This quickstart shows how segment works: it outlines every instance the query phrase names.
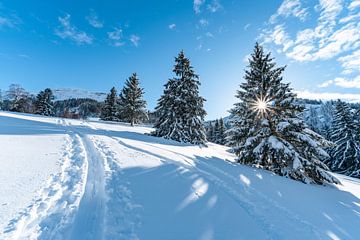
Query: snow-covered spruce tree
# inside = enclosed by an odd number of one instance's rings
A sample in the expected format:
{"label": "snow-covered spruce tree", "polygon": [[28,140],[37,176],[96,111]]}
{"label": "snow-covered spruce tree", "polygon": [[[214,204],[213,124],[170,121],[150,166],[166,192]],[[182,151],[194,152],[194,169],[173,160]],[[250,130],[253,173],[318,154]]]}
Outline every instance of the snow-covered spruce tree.
{"label": "snow-covered spruce tree", "polygon": [[321,128],[320,132],[322,136],[323,136],[328,140],[330,140],[331,136],[330,131],[331,133],[330,129],[332,125],[333,117],[333,105],[334,105],[333,101],[329,101],[322,104],[320,108],[321,116]]}
{"label": "snow-covered spruce tree", "polygon": [[155,125],[155,130],[152,134],[155,136],[171,139],[181,142],[186,142],[199,145],[205,145],[206,141],[206,135],[204,125],[204,117],[206,113],[203,106],[205,99],[199,95],[199,88],[200,82],[191,65],[189,59],[185,57],[185,56],[182,50],[175,59],[175,65],[173,71],[176,76],[168,81],[165,85],[164,93],[163,94],[158,101],[158,104],[156,108],[156,113],[159,117]]}
{"label": "snow-covered spruce tree", "polygon": [[307,128],[304,122],[300,119],[299,115],[303,108],[294,103],[296,96],[291,90],[288,84],[282,82],[282,73],[286,67],[277,67],[270,53],[264,53],[263,49],[257,42],[249,61],[249,69],[245,71],[245,82],[241,84],[236,96],[239,100],[231,111],[232,115],[231,120],[231,128],[227,131],[228,137],[228,144],[232,146],[234,153],[239,157],[237,162],[269,170],[279,175],[284,176],[307,183],[323,184],[324,182],[333,183],[338,183],[337,179],[327,172],[328,167],[321,161],[329,156],[322,148],[327,142],[324,138]]}
{"label": "snow-covered spruce tree", "polygon": [[214,140],[214,133],[215,129],[214,126],[211,121],[210,121],[207,127],[206,128],[206,137],[208,141],[213,142]]}
{"label": "snow-covered spruce tree", "polygon": [[311,105],[309,109],[307,109],[307,113],[305,117],[305,121],[311,130],[316,131],[314,132],[320,133],[321,131],[320,121],[319,117],[319,113],[317,112],[317,108]]}
{"label": "snow-covered spruce tree", "polygon": [[136,73],[133,73],[131,77],[125,82],[125,85],[120,94],[119,101],[119,112],[120,118],[131,123],[131,126],[142,121],[147,119],[146,101],[143,98],[144,91],[141,87],[140,89],[139,80]]}
{"label": "snow-covered spruce tree", "polygon": [[344,174],[350,176],[360,178],[360,147],[359,145],[356,126],[349,105],[339,100],[335,103],[335,107],[331,132],[331,140],[337,145],[330,150],[331,159],[328,164],[333,171]]}
{"label": "snow-covered spruce tree", "polygon": [[225,133],[226,131],[224,123],[223,118],[221,118],[217,121],[219,121],[218,127],[219,127],[217,135],[218,135],[217,137],[217,141],[216,143],[223,145],[227,144],[226,143],[226,133]]}
{"label": "snow-covered spruce tree", "polygon": [[119,121],[118,113],[118,109],[117,94],[115,87],[112,87],[109,94],[108,94],[104,103],[104,105],[101,110],[100,119],[104,120],[105,121]]}
{"label": "snow-covered spruce tree", "polygon": [[54,102],[53,104],[54,97],[51,89],[50,88],[46,88],[44,91],[40,91],[38,95],[36,96],[35,105],[35,113],[38,114],[46,116],[50,116],[54,115]]}

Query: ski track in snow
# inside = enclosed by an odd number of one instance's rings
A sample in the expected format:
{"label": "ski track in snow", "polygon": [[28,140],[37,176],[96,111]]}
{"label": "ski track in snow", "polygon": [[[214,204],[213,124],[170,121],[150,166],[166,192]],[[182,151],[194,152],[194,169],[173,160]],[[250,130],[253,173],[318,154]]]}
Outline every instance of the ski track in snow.
{"label": "ski track in snow", "polygon": [[87,178],[84,195],[81,200],[72,228],[69,239],[102,239],[103,237],[105,206],[105,175],[103,159],[89,138],[83,135],[82,137],[88,158],[88,165]]}
{"label": "ski track in snow", "polygon": [[65,145],[64,156],[59,162],[61,166],[61,170],[58,174],[51,177],[48,181],[45,188],[40,190],[37,197],[32,204],[22,211],[13,219],[10,222],[4,230],[5,239],[67,239],[66,233],[71,226],[72,220],[76,214],[76,210],[84,191],[86,173],[88,165],[85,150],[81,138],[75,134],[69,134],[68,139]]}
{"label": "ski track in snow", "polygon": [[[134,240],[139,239],[135,231],[140,227],[141,223],[140,219],[139,210],[141,210],[141,205],[132,203],[132,193],[129,187],[130,183],[124,179],[122,170],[118,163],[115,160],[115,153],[103,142],[92,136],[92,139],[97,149],[105,160],[106,182],[106,191],[108,195],[106,206],[105,226],[104,233],[105,231],[104,239],[115,239]],[[127,155],[126,151],[119,153],[125,156]]]}

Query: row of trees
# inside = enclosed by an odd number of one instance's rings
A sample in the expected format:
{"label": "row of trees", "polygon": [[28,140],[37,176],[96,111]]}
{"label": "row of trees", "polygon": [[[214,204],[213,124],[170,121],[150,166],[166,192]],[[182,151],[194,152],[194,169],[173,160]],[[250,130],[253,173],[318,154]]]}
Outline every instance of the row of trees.
{"label": "row of trees", "polygon": [[53,116],[71,118],[77,118],[98,117],[103,103],[97,101],[92,99],[85,98],[60,100],[54,101],[54,96],[52,90],[48,88],[41,91],[36,95],[31,94],[18,84],[11,84],[8,90],[3,93],[0,89],[0,110],[19,112],[37,114],[48,116]]}
{"label": "row of trees", "polygon": [[[182,50],[175,59],[175,64],[173,70],[175,76],[169,80],[164,86],[164,91],[158,102],[153,115],[156,116],[154,125],[155,131],[151,133],[154,136],[170,139],[177,141],[201,145],[205,145],[206,141],[206,134],[204,124],[204,118],[206,113],[203,107],[205,99],[199,95],[199,89],[200,83],[198,75],[194,71],[189,59],[185,57],[184,53]],[[115,87],[112,88],[105,101],[104,107],[102,109],[100,119],[107,121],[125,121],[130,122],[132,126],[137,123],[148,117],[146,109],[146,103],[143,99],[144,90],[139,85],[139,80],[135,72],[126,82],[121,92],[118,97]]]}
{"label": "row of trees", "polygon": [[[238,162],[272,171],[277,174],[308,183],[322,184],[326,182],[331,183],[338,183],[337,179],[329,173],[329,165],[332,170],[350,175],[357,176],[354,172],[359,173],[359,127],[360,121],[354,123],[354,115],[349,109],[347,103],[337,102],[331,125],[324,125],[322,132],[318,133],[310,129],[301,116],[304,108],[297,103],[297,99],[288,83],[284,83],[282,77],[285,67],[277,67],[270,53],[265,53],[260,45],[256,44],[253,52],[249,60],[249,65],[236,96],[238,100],[231,111],[230,125],[227,131],[222,119],[210,123],[205,131],[204,119],[206,112],[203,107],[205,100],[199,93],[200,80],[182,50],[175,59],[175,64],[173,69],[174,77],[169,79],[164,86],[164,90],[158,102],[153,115],[155,121],[154,130],[151,135],[188,143],[205,146],[208,139],[216,143],[229,145],[237,156]],[[134,73],[126,82],[119,96],[114,86],[110,91],[101,110],[101,119],[108,121],[126,121],[133,125],[147,118],[146,103],[143,99],[144,90],[140,87],[138,76]],[[50,116],[52,103],[51,90],[44,90],[38,94],[35,106],[37,113]],[[22,94],[16,94],[12,98],[13,109],[17,109],[22,98],[17,98]],[[322,136],[325,131],[328,135],[328,139]]]}
{"label": "row of trees", "polygon": [[53,103],[54,98],[51,89],[47,88],[44,90],[39,92],[38,96],[34,96],[27,92],[24,88],[17,84],[11,84],[5,94],[4,99],[0,92],[0,107],[5,110],[17,112],[32,113],[39,114],[47,116],[53,116],[54,102]]}
{"label": "row of trees", "polygon": [[206,127],[206,133],[207,139],[209,142],[218,143],[216,144],[226,145],[227,141],[226,140],[226,128],[224,123],[223,118],[219,118],[221,119],[217,119],[214,121],[210,121]]}
{"label": "row of trees", "polygon": [[130,122],[132,127],[136,123],[138,123],[148,118],[146,107],[146,102],[143,98],[144,90],[140,86],[139,80],[136,73],[133,73],[126,81],[121,93],[117,97],[117,92],[115,86],[111,89],[109,94],[108,94],[101,112],[100,119],[107,121],[125,121]]}

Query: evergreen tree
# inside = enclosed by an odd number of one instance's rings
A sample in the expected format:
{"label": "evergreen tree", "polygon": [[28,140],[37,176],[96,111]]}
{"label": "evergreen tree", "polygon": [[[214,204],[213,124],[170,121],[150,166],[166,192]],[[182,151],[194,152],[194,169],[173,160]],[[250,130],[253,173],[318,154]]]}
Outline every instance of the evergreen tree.
{"label": "evergreen tree", "polygon": [[328,140],[330,140],[331,136],[330,131],[332,125],[333,119],[333,104],[335,104],[331,101],[329,101],[324,103],[323,103],[320,108],[321,113],[322,113],[321,119],[322,125],[321,123],[321,128],[320,132],[322,136],[323,136]]}
{"label": "evergreen tree", "polygon": [[119,102],[119,110],[120,118],[130,122],[132,127],[135,123],[139,123],[142,120],[146,120],[147,118],[146,103],[143,99],[144,90],[140,88],[139,84],[139,80],[136,74],[137,73],[133,73],[131,77],[125,82],[125,85],[120,95]]}
{"label": "evergreen tree", "polygon": [[212,142],[217,143],[219,142],[220,134],[220,128],[219,121],[217,118],[215,121],[214,128],[214,132]]}
{"label": "evergreen tree", "polygon": [[109,121],[119,121],[118,112],[117,94],[116,91],[115,87],[111,88],[110,92],[107,96],[103,107],[101,111],[100,117],[102,120]]}
{"label": "evergreen tree", "polygon": [[155,130],[152,135],[167,138],[182,142],[188,142],[194,144],[204,145],[206,141],[206,137],[204,125],[204,117],[206,113],[203,106],[205,99],[199,96],[199,90],[200,82],[191,65],[189,59],[185,57],[182,50],[175,59],[175,65],[173,71],[176,76],[168,81],[165,85],[164,93],[158,101],[156,109],[159,118],[155,124]]}
{"label": "evergreen tree", "polygon": [[40,91],[38,95],[36,96],[35,105],[35,113],[47,116],[52,116],[54,113],[54,102],[53,104],[54,97],[51,89],[47,88],[43,91]]}
{"label": "evergreen tree", "polygon": [[219,124],[218,137],[217,142],[218,144],[225,145],[226,143],[226,133],[225,133],[226,131],[224,123],[223,118],[220,118],[219,122],[218,126]]}
{"label": "evergreen tree", "polygon": [[330,151],[331,159],[329,165],[331,169],[335,172],[341,173],[349,176],[356,177],[360,178],[360,148],[358,140],[357,131],[354,119],[351,113],[351,110],[348,104],[339,100],[335,103],[335,108],[331,136],[331,140],[337,145]]}
{"label": "evergreen tree", "polygon": [[310,107],[307,111],[309,112],[306,114],[305,121],[311,130],[315,131],[315,132],[319,133],[321,132],[321,128],[319,119],[319,115],[316,108],[317,107],[311,106]]}
{"label": "evergreen tree", "polygon": [[245,82],[241,84],[236,96],[239,100],[231,111],[232,115],[231,123],[232,125],[228,132],[229,145],[232,146],[233,150],[238,157],[238,162],[270,170],[279,175],[284,176],[307,183],[312,183],[321,184],[325,182],[338,183],[337,179],[327,172],[327,167],[322,161],[329,156],[322,148],[327,142],[324,138],[307,128],[304,122],[300,119],[299,115],[304,109],[294,102],[296,96],[291,90],[288,84],[282,82],[282,73],[286,67],[277,67],[270,54],[264,53],[263,48],[257,43],[253,52],[249,60],[249,69],[245,71]]}
{"label": "evergreen tree", "polygon": [[214,130],[215,130],[213,125],[211,121],[210,121],[208,126],[206,128],[206,137],[208,141],[213,142],[214,140]]}

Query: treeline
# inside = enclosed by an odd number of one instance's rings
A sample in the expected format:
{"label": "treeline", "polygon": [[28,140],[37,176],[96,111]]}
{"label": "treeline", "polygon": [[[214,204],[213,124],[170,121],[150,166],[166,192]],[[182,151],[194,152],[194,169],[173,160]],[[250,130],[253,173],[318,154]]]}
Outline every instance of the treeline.
{"label": "treeline", "polygon": [[[317,113],[313,108],[304,112],[304,104],[315,104],[317,101],[305,102],[297,97],[290,87],[289,83],[284,83],[282,77],[285,67],[277,67],[271,53],[266,53],[260,45],[256,44],[253,52],[249,58],[249,64],[239,89],[236,93],[237,100],[230,112],[230,116],[226,123],[221,119],[205,124],[204,119],[206,112],[204,108],[205,99],[199,93],[200,81],[189,61],[182,50],[175,59],[173,71],[174,76],[168,80],[158,101],[154,113],[148,114],[146,103],[143,98],[144,90],[140,86],[138,76],[134,73],[126,82],[119,94],[114,86],[101,107],[97,102],[86,101],[76,106],[78,113],[82,112],[86,115],[99,112],[100,118],[105,121],[126,121],[132,125],[142,122],[151,120],[154,124],[154,130],[151,135],[185,143],[194,144],[205,147],[209,141],[230,146],[240,163],[271,171],[281,176],[285,176],[306,183],[312,183],[319,184],[340,182],[329,171],[339,172],[356,177],[360,177],[360,143],[360,113],[351,109],[348,104],[340,101],[327,103],[323,106],[322,120],[316,119]],[[12,111],[21,111],[37,113],[43,115],[62,114],[66,116],[72,100],[54,104],[50,88],[42,91],[35,97],[28,94],[20,87],[11,86],[7,94],[6,108]]]}
{"label": "treeline", "polygon": [[79,118],[98,117],[103,103],[97,101],[92,99],[73,99],[54,101],[54,96],[51,89],[47,88],[41,91],[36,95],[31,94],[18,84],[11,84],[8,90],[4,92],[0,91],[0,110],[26,113],[37,114],[47,116],[52,116],[70,118]]}

